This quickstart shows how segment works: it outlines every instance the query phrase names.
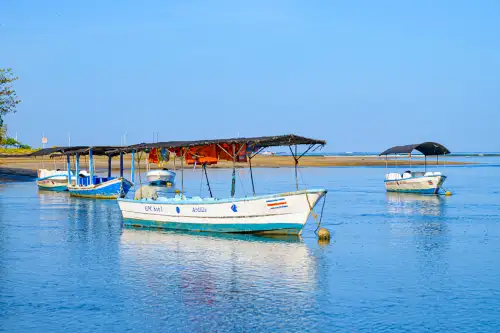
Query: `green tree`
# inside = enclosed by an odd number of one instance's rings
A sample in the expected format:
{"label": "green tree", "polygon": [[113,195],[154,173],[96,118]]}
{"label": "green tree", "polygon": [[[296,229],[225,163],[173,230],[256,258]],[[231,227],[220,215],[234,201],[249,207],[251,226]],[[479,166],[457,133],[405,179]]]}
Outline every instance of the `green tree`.
{"label": "green tree", "polygon": [[5,69],[0,69],[0,126],[3,126],[3,116],[9,113],[15,113],[17,104],[21,102],[17,97],[17,95],[11,84],[14,81],[18,79],[10,68]]}

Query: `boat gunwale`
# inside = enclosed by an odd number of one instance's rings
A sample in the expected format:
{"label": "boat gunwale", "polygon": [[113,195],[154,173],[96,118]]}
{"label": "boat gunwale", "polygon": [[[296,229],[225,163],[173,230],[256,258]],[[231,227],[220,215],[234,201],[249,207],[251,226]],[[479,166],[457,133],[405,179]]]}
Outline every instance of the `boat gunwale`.
{"label": "boat gunwale", "polygon": [[419,176],[415,177],[405,178],[390,180],[385,179],[384,182],[384,183],[389,182],[397,182],[406,181],[414,179],[430,178],[439,177],[446,179],[448,177],[444,175],[433,175],[431,176]]}
{"label": "boat gunwale", "polygon": [[53,175],[41,178],[37,178],[34,180],[39,181],[40,181],[49,179],[57,177],[62,177],[66,179],[67,181],[68,176],[66,171],[66,174],[63,174]]}
{"label": "boat gunwale", "polygon": [[138,200],[123,198],[118,199],[119,202],[139,203],[146,204],[165,204],[170,205],[209,204],[213,204],[230,203],[246,201],[253,201],[278,197],[285,196],[289,196],[305,194],[311,194],[320,193],[320,197],[318,200],[328,192],[326,189],[310,189],[306,190],[303,190],[291,192],[285,192],[281,193],[247,197],[239,198],[228,198],[209,200],[188,200],[184,199],[178,200],[168,199],[168,201],[164,201],[152,200],[144,199]]}
{"label": "boat gunwale", "polygon": [[68,186],[68,190],[81,190],[85,191],[98,189],[99,187],[111,185],[112,181],[114,183],[123,181],[124,182],[128,182],[130,185],[130,187],[135,186],[132,182],[127,179],[123,177],[118,177],[113,179],[112,179],[102,183],[89,185],[83,186],[78,186],[74,185]]}

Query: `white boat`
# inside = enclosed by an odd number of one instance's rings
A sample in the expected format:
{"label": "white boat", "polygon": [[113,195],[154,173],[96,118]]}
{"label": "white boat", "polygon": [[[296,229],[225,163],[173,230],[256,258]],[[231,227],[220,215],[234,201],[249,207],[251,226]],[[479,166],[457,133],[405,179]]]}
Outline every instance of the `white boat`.
{"label": "white boat", "polygon": [[[438,171],[432,172],[416,172],[408,170],[401,174],[397,172],[387,172],[385,176],[385,187],[388,192],[416,193],[423,194],[438,194],[443,184],[447,177]],[[448,154],[451,152],[445,147],[439,143],[431,142],[425,142],[425,143],[402,146],[396,146],[388,149],[379,155],[386,155],[386,169],[387,167],[387,155],[392,154],[407,154],[410,158],[410,167],[411,165],[411,152],[416,150],[422,153],[425,159],[425,169],[427,169],[427,156],[434,154],[439,162],[438,156]]]}
{"label": "white boat", "polygon": [[275,155],[275,153],[270,151],[262,151],[260,154],[260,155],[265,156],[271,156]]}
{"label": "white boat", "polygon": [[152,185],[165,185],[169,183],[172,184],[176,181],[175,180],[176,173],[167,169],[158,169],[156,170],[151,170],[146,173],[146,175],[148,182]]}
{"label": "white boat", "polygon": [[317,189],[242,198],[219,199],[194,197],[188,198],[178,195],[173,198],[160,198],[153,200],[147,198],[139,200],[127,199],[119,199],[119,205],[126,224],[134,226],[195,231],[282,234],[300,235],[310,213],[312,209],[319,199],[326,194],[326,190]]}
{"label": "white boat", "polygon": [[[37,175],[36,184],[40,190],[57,191],[57,192],[62,191],[67,191],[68,181],[68,171],[56,169],[56,170],[39,169]],[[69,172],[73,175],[71,171]]]}
{"label": "white boat", "polygon": [[[181,184],[182,192],[173,197],[163,197],[156,195],[150,195],[148,190],[143,192],[149,194],[137,200],[124,198],[118,199],[119,204],[124,220],[124,224],[139,227],[214,232],[279,234],[300,235],[307,220],[317,202],[328,192],[324,189],[298,190],[298,181],[296,177],[296,191],[256,196],[254,187],[252,171],[250,162],[250,172],[254,196],[242,198],[235,198],[235,163],[241,160],[241,152],[244,151],[249,161],[256,155],[251,151],[257,151],[262,147],[285,145],[289,146],[302,144],[310,146],[306,152],[317,145],[323,146],[326,142],[292,135],[285,136],[216,140],[173,142],[157,143],[137,145],[132,148],[131,152],[155,148],[180,149],[184,155],[189,154],[201,160],[207,156],[192,152],[197,148],[201,151],[215,151],[219,148],[224,151],[225,156],[230,156],[233,160],[233,174],[230,198],[213,198],[189,197],[184,196],[183,179],[183,167]],[[202,168],[207,181],[209,192],[211,191],[206,168]],[[202,150],[210,145],[215,145],[212,150]],[[297,162],[302,155],[293,154]],[[227,151],[232,150],[232,154]]]}
{"label": "white boat", "polygon": [[415,172],[407,171],[402,174],[396,173],[390,173],[386,174],[385,185],[387,191],[392,192],[420,193],[423,194],[438,194],[439,191],[447,177],[443,175],[439,172]]}

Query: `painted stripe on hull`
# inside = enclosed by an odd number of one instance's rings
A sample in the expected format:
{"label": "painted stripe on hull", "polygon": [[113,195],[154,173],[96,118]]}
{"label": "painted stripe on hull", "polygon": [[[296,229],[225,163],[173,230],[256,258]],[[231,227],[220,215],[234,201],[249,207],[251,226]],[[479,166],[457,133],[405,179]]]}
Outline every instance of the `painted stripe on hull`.
{"label": "painted stripe on hull", "polygon": [[51,191],[60,192],[68,191],[67,185],[54,186],[50,187],[41,185],[38,185],[39,190]]}
{"label": "painted stripe on hull", "polygon": [[429,189],[387,189],[387,193],[388,192],[410,193],[429,194],[436,194],[439,192],[439,188],[431,189],[433,188]]}
{"label": "painted stripe on hull", "polygon": [[117,199],[121,196],[117,195],[100,195],[98,194],[94,195],[90,195],[75,193],[71,192],[71,196],[73,197],[84,198],[100,199],[115,200]]}
{"label": "painted stripe on hull", "polygon": [[244,223],[236,224],[186,223],[166,222],[162,222],[150,220],[141,220],[126,218],[123,223],[127,226],[163,229],[203,232],[213,232],[236,233],[247,233],[270,234],[298,235],[302,232],[303,225],[299,223],[277,223],[255,224]]}

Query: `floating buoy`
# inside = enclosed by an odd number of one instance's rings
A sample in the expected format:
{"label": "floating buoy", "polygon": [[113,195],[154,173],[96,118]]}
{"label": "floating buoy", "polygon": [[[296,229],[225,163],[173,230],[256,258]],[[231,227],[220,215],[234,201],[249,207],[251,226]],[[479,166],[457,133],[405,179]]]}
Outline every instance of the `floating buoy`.
{"label": "floating buoy", "polygon": [[319,240],[330,240],[330,232],[325,228],[320,228],[317,233],[318,239]]}
{"label": "floating buoy", "polygon": [[445,196],[451,196],[452,194],[452,192],[450,191],[446,191],[445,194]]}
{"label": "floating buoy", "polygon": [[322,239],[318,239],[318,244],[321,246],[326,246],[330,244],[330,239],[325,239],[327,240]]}

